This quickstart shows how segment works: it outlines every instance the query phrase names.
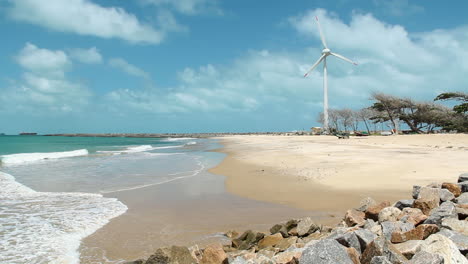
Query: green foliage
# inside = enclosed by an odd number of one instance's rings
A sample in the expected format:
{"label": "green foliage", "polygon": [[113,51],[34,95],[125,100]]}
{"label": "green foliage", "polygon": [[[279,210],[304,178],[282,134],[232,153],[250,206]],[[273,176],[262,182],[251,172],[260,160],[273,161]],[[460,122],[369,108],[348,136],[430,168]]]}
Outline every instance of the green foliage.
{"label": "green foliage", "polygon": [[467,113],[468,111],[468,94],[463,92],[449,92],[447,93],[443,93],[437,96],[434,100],[434,101],[445,100],[454,100],[461,101],[465,102],[459,105],[455,105],[453,108],[454,111],[458,113]]}

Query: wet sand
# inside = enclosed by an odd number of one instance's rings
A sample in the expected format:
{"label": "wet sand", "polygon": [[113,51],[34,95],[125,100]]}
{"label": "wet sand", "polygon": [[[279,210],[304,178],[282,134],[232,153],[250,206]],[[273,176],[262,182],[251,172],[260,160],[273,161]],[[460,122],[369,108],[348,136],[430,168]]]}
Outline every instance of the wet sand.
{"label": "wet sand", "polygon": [[105,196],[117,198],[130,208],[125,214],[111,220],[108,224],[83,240],[80,250],[81,258],[81,263],[116,263],[148,257],[160,247],[174,245],[201,246],[216,242],[224,242],[228,241],[220,234],[229,230],[235,230],[242,231],[248,229],[265,231],[275,224],[289,219],[310,216],[320,222],[327,223],[338,222],[336,218],[330,216],[333,212],[315,212],[307,210],[302,210],[267,202],[260,202],[237,196],[226,192],[224,186],[224,177],[206,173],[195,177],[140,189],[110,194]]}

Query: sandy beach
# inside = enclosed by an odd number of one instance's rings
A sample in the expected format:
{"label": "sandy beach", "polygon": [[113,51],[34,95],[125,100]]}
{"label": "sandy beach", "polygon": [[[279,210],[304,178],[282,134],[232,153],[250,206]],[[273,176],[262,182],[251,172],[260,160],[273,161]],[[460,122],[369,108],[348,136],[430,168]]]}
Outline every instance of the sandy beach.
{"label": "sandy beach", "polygon": [[433,182],[454,181],[460,173],[468,171],[468,134],[440,134],[438,135],[413,135],[358,137],[352,137],[347,140],[340,140],[333,136],[232,136],[218,138],[225,147],[219,151],[229,154],[220,165],[210,171],[214,173],[227,176],[225,189],[235,194],[253,199],[278,203],[309,210],[325,210],[342,211],[356,206],[363,197],[370,196],[377,200],[396,200],[411,196],[412,185],[425,185]]}

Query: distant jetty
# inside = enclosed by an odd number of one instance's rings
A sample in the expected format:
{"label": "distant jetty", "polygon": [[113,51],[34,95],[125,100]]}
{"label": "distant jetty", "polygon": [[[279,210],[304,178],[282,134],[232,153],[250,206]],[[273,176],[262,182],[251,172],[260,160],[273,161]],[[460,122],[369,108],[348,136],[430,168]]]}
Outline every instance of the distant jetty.
{"label": "distant jetty", "polygon": [[18,134],[23,136],[25,135],[29,135],[27,136],[35,135],[33,136],[37,135],[37,133],[31,132],[22,132]]}
{"label": "distant jetty", "polygon": [[258,132],[236,133],[224,133],[219,133],[95,133],[90,134],[88,133],[82,133],[60,134],[46,134],[43,136],[53,136],[76,137],[122,137],[145,138],[204,138],[225,136],[240,135],[309,135],[309,132]]}

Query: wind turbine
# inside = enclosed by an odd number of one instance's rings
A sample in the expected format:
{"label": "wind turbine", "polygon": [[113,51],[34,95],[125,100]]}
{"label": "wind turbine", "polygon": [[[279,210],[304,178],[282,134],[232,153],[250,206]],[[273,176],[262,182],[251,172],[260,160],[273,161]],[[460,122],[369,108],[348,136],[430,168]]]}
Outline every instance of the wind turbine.
{"label": "wind turbine", "polygon": [[317,16],[315,18],[317,22],[318,27],[322,44],[324,48],[321,56],[310,69],[310,70],[305,73],[304,77],[307,77],[310,72],[312,71],[323,61],[323,90],[324,100],[323,104],[324,108],[324,130],[327,134],[329,132],[328,107],[328,88],[327,71],[327,67],[326,58],[331,55],[332,55],[350,63],[357,65],[357,63],[339,54],[331,52],[327,45]]}

